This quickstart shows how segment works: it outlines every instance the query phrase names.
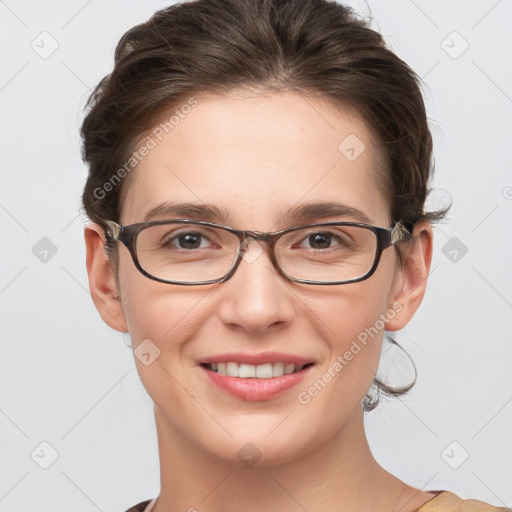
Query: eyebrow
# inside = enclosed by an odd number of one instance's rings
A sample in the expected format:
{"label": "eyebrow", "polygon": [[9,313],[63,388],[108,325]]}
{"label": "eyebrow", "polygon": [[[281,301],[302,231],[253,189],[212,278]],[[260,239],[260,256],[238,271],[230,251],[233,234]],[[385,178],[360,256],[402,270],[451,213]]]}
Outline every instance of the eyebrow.
{"label": "eyebrow", "polygon": [[214,205],[210,204],[203,204],[186,202],[184,203],[174,203],[170,201],[167,201],[152,208],[146,213],[144,219],[148,221],[158,216],[173,217],[188,218],[198,220],[206,220],[206,221],[226,223],[229,216],[229,211],[225,209],[220,209]]}
{"label": "eyebrow", "polygon": [[297,205],[289,209],[282,217],[288,221],[301,222],[309,222],[315,219],[321,219],[323,220],[335,217],[348,217],[356,221],[363,223],[371,224],[374,222],[363,211],[351,206],[336,202],[310,202]]}
{"label": "eyebrow", "polygon": [[[290,223],[295,222],[305,223],[320,219],[324,220],[332,218],[346,217],[358,222],[369,224],[373,223],[369,216],[362,211],[354,207],[336,202],[309,202],[293,206],[282,215],[282,219]],[[186,218],[228,224],[229,213],[229,209],[221,209],[212,204],[186,202],[182,203],[167,201],[156,206],[147,211],[143,220],[148,221],[158,216]]]}

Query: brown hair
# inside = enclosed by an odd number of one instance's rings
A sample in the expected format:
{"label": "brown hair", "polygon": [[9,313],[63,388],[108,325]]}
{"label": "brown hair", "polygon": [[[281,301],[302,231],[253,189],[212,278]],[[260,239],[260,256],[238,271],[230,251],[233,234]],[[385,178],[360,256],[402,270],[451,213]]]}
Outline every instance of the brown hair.
{"label": "brown hair", "polygon": [[[83,206],[88,217],[105,228],[104,219],[119,221],[124,190],[128,185],[134,156],[143,139],[172,109],[189,104],[195,94],[221,94],[242,88],[270,91],[295,91],[304,94],[317,94],[330,101],[334,108],[349,108],[358,112],[375,135],[376,144],[385,157],[386,169],[379,178],[390,198],[392,220],[401,220],[411,232],[415,224],[424,220],[435,222],[445,217],[449,208],[425,213],[424,207],[433,171],[432,142],[418,77],[413,70],[387,47],[381,35],[370,28],[367,22],[357,17],[350,8],[330,0],[197,0],[177,4],[157,12],[147,21],[128,30],[116,46],[114,70],[102,79],[88,99],[81,134],[83,140],[82,157],[90,169],[83,196]],[[366,396],[365,409],[370,410],[378,404],[379,391],[397,396],[409,390],[414,383],[400,389],[388,386],[376,378],[374,382],[377,392]],[[114,246],[107,242],[107,252],[115,256]]]}

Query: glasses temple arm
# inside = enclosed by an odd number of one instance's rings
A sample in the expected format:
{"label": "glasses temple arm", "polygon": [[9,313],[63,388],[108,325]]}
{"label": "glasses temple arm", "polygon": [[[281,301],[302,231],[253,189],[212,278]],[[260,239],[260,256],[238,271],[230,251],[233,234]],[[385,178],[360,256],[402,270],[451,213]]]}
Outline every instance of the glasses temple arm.
{"label": "glasses temple arm", "polygon": [[108,225],[108,229],[106,229],[106,235],[115,240],[118,240],[121,230],[121,226],[118,224],[112,221],[107,220],[104,222]]}
{"label": "glasses temple arm", "polygon": [[396,222],[392,230],[391,235],[391,244],[410,239],[412,235],[407,229],[401,220]]}

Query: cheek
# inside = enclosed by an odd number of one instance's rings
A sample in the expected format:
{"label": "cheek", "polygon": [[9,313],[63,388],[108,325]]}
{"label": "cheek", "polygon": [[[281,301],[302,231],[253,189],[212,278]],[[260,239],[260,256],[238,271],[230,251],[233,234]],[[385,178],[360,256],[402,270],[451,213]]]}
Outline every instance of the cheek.
{"label": "cheek", "polygon": [[[324,340],[328,353],[322,364],[322,375],[317,386],[319,392],[329,388],[331,392],[351,402],[358,402],[363,399],[374,379],[379,364],[386,321],[394,316],[395,311],[390,308],[389,300],[391,296],[392,283],[389,277],[389,268],[383,268],[383,272],[377,272],[368,280],[348,285],[343,285],[343,289],[320,293],[315,299],[311,297],[307,303],[310,311],[317,311],[316,315],[309,313],[308,318],[314,318],[313,331]],[[316,392],[311,389],[311,393],[307,392],[306,401]]]}
{"label": "cheek", "polygon": [[148,394],[157,405],[164,409],[172,402],[176,410],[185,411],[190,400],[190,396],[186,390],[190,372],[195,363],[193,359],[187,351],[189,345],[187,341],[195,337],[200,326],[204,324],[204,308],[202,299],[205,292],[196,293],[189,290],[177,290],[169,285],[154,283],[142,276],[147,282],[142,282],[136,276],[132,282],[126,281],[123,291],[123,303],[128,327],[132,341],[134,352],[134,359],[140,379]]}
{"label": "cheek", "polygon": [[138,271],[130,260],[125,260],[120,262],[119,276],[125,317],[135,353],[137,356],[137,346],[145,340],[150,340],[158,349],[161,359],[159,363],[163,364],[163,360],[172,357],[174,364],[180,359],[176,357],[181,350],[183,341],[192,336],[197,328],[198,324],[198,316],[204,308],[203,296],[208,292],[203,289],[192,290],[188,288],[161,283],[147,278]]}
{"label": "cheek", "polygon": [[[194,389],[196,366],[193,341],[201,338],[201,329],[208,333],[209,312],[207,308],[208,299],[205,295],[207,291],[196,291],[189,288],[177,290],[169,285],[154,283],[148,280],[149,284],[126,289],[126,298],[127,322],[134,348],[134,360],[141,383],[156,406],[166,413],[167,419],[184,437],[189,435],[190,426],[196,424],[198,415],[202,417],[204,412],[195,400],[191,400],[191,393]],[[203,418],[203,422],[209,418]]]}
{"label": "cheek", "polygon": [[139,286],[132,290],[126,290],[123,303],[128,327],[133,340],[138,341],[149,338],[164,352],[171,351],[176,352],[180,347],[180,343],[193,335],[198,325],[197,317],[201,314],[202,309],[201,300],[204,292],[199,294],[191,293],[185,293],[171,289],[169,285],[161,284],[167,288],[161,292],[159,286],[150,284],[149,287]]}
{"label": "cheek", "polygon": [[[338,301],[338,309],[331,308],[330,312],[325,313],[331,318],[330,328],[325,335],[329,341],[330,355],[327,370],[331,376],[339,374],[342,385],[357,389],[363,388],[364,394],[371,384],[379,361],[382,343],[384,324],[378,317],[384,312],[382,303],[369,304],[368,298],[351,295],[346,301]],[[327,381],[329,376],[324,376]]]}
{"label": "cheek", "polygon": [[379,282],[378,276],[374,275],[375,279],[346,285],[337,290],[333,289],[323,293],[315,299],[311,299],[307,304],[311,310],[315,311],[316,315],[309,314],[309,318],[317,317],[316,328],[321,332],[324,339],[329,340],[329,345],[335,356],[339,355],[349,349],[352,341],[358,341],[363,344],[367,342],[368,349],[373,350],[370,341],[378,338],[377,331],[381,334],[384,329],[384,323],[380,315],[385,315],[388,304],[387,288],[384,283]]}

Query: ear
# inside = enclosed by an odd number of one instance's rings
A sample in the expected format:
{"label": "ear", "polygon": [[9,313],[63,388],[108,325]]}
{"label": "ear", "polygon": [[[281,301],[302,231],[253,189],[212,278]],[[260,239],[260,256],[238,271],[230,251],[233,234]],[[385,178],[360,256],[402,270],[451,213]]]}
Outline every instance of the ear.
{"label": "ear", "polygon": [[105,244],[106,240],[104,230],[100,225],[91,222],[86,227],[84,232],[86,248],[86,264],[87,268],[90,292],[95,305],[104,322],[112,328],[120,332],[126,332],[128,331],[121,300],[118,294],[118,287],[112,266],[105,253]]}
{"label": "ear", "polygon": [[402,243],[399,250],[402,256],[402,265],[396,275],[396,283],[393,290],[393,299],[388,308],[397,311],[396,315],[385,324],[385,329],[389,331],[396,331],[402,329],[412,318],[422,302],[425,292],[432,259],[433,237],[432,225],[428,222],[424,222],[416,225],[413,231],[414,241]]}

